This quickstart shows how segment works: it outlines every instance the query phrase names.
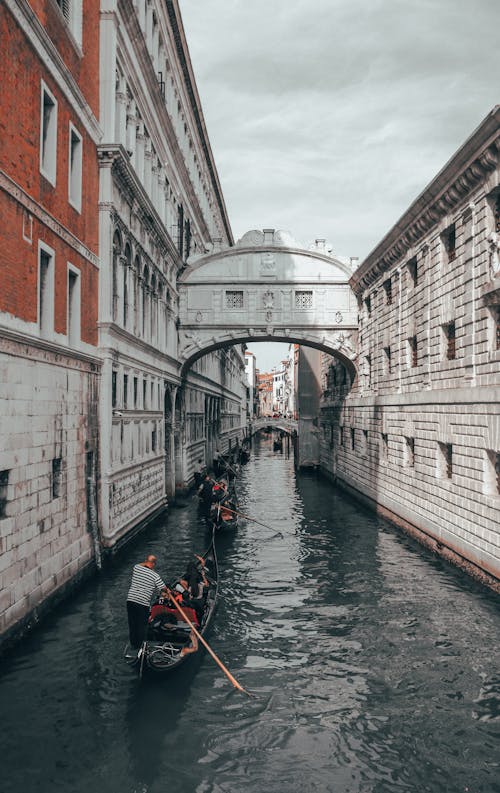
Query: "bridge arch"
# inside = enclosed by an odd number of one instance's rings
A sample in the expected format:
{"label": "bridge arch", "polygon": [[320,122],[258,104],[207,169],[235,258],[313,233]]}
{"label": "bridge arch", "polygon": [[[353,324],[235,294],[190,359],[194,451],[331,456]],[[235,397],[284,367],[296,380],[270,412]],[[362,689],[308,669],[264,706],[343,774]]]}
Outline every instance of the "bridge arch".
{"label": "bridge arch", "polygon": [[339,359],[347,368],[353,381],[356,374],[357,350],[357,300],[349,284],[351,269],[347,262],[329,253],[321,240],[313,249],[300,249],[288,233],[271,230],[246,232],[235,246],[192,257],[188,266],[179,279],[179,354],[184,374],[197,359],[216,349],[241,343],[266,341],[296,343],[317,348]]}

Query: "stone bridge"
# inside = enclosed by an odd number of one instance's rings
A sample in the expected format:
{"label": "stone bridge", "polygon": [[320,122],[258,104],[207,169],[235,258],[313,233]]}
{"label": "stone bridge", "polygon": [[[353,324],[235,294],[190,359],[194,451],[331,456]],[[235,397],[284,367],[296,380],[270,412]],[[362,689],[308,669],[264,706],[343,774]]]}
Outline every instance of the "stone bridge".
{"label": "stone bridge", "polygon": [[352,272],[350,265],[327,251],[322,240],[309,250],[298,247],[288,233],[271,230],[247,232],[235,246],[192,257],[178,282],[180,307],[179,314],[179,355],[185,373],[195,360],[215,349],[249,341],[293,342],[317,348],[339,358],[354,377],[356,373],[357,339],[357,302],[348,282]]}
{"label": "stone bridge", "polygon": [[270,416],[266,417],[260,417],[251,421],[250,428],[250,434],[252,435],[261,430],[266,429],[266,427],[270,427],[274,430],[280,430],[290,435],[296,434],[298,430],[298,420],[272,417]]}

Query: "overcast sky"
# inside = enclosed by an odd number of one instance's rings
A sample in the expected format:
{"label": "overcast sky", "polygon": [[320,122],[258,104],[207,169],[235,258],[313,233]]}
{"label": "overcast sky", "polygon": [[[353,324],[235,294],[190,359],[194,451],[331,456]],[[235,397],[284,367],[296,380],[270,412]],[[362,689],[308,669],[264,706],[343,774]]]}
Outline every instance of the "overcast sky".
{"label": "overcast sky", "polygon": [[498,0],[252,0],[180,0],[186,35],[211,143],[235,239],[251,228],[284,228],[305,245],[318,236],[331,241],[335,254],[365,257],[413,200],[500,99],[498,30],[500,14]]}

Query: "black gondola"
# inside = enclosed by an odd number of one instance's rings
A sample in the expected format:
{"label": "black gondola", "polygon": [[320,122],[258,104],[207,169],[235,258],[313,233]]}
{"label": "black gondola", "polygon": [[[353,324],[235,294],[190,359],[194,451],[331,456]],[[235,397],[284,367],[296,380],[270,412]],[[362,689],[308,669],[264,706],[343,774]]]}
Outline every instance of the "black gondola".
{"label": "black gondola", "polygon": [[[138,654],[127,646],[125,653],[125,659],[129,664],[138,666],[140,677],[146,671],[163,674],[173,671],[200,652],[201,644],[198,648],[198,653],[182,654],[183,648],[190,646],[191,627],[172,604],[155,604],[151,610],[145,642]],[[195,626],[198,633],[203,636],[209,627],[216,607],[218,591],[218,568],[213,533],[211,543],[202,557],[205,563],[205,573],[208,585],[204,598],[203,611],[199,619],[194,609],[181,603],[181,609]]]}

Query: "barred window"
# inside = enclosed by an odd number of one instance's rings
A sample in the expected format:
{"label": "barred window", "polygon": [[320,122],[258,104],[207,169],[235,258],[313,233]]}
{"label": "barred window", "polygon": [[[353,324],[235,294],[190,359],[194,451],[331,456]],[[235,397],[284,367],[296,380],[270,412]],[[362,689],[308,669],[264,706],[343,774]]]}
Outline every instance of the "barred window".
{"label": "barred window", "polygon": [[386,373],[390,374],[392,371],[391,349],[391,348],[392,347],[388,346],[384,348],[386,369]]}
{"label": "barred window", "polygon": [[10,470],[2,470],[0,473],[0,519],[1,519],[6,517],[6,509],[7,501],[9,478]]}
{"label": "barred window", "polygon": [[243,309],[243,291],[226,291],[226,308],[231,309]]}
{"label": "barred window", "polygon": [[406,437],[406,453],[407,465],[410,467],[414,467],[415,463],[415,442],[413,437]]}
{"label": "barred window", "polygon": [[304,291],[300,290],[295,292],[295,308],[302,309],[307,309],[312,308],[313,302],[313,291]]}
{"label": "barred window", "polygon": [[446,344],[446,356],[448,360],[454,360],[456,357],[456,331],[455,322],[452,322],[445,326]]}
{"label": "barred window", "polygon": [[408,271],[411,281],[413,287],[416,287],[418,283],[418,275],[417,256],[408,261],[407,266]]}
{"label": "barred window", "polygon": [[453,471],[453,448],[451,443],[439,443],[439,448],[441,460],[440,461],[440,474],[442,478],[452,479]]}
{"label": "barred window", "polygon": [[385,281],[384,280],[383,286],[386,296],[386,304],[391,306],[392,302],[392,283],[390,278]]}
{"label": "barred window", "polygon": [[448,262],[454,261],[456,257],[456,233],[455,224],[452,224],[443,234],[443,240],[445,248],[447,254]]}
{"label": "barred window", "polygon": [[381,433],[380,440],[380,458],[382,462],[388,462],[388,433]]}
{"label": "barred window", "polygon": [[418,355],[417,340],[416,336],[413,336],[408,339],[409,361],[411,367],[418,367]]}

